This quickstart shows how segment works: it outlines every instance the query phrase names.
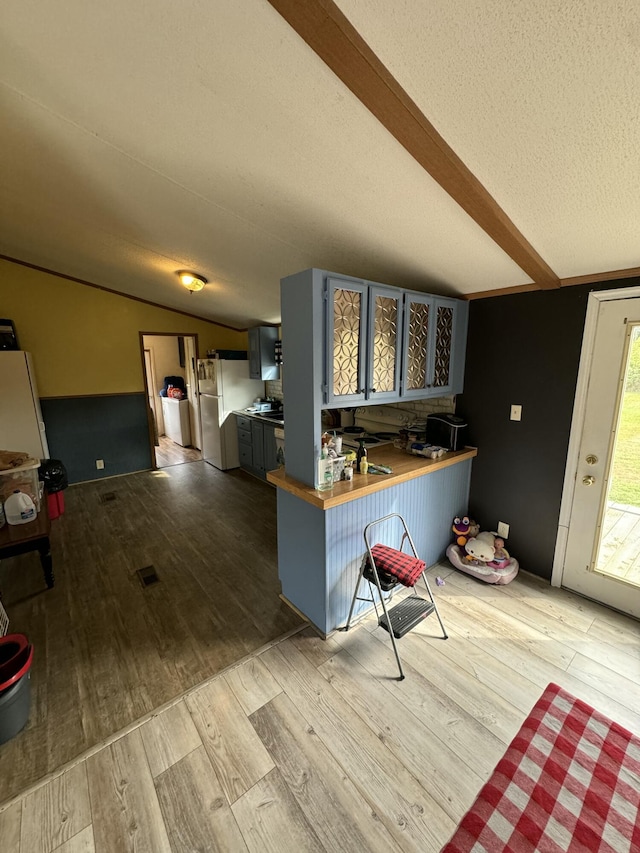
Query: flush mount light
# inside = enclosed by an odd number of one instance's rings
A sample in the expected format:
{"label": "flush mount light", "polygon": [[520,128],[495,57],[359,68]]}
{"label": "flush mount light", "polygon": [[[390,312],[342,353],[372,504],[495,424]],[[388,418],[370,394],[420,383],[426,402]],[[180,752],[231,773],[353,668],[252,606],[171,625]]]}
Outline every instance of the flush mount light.
{"label": "flush mount light", "polygon": [[202,290],[207,283],[207,279],[203,276],[189,271],[182,270],[176,272],[183,286],[193,293]]}

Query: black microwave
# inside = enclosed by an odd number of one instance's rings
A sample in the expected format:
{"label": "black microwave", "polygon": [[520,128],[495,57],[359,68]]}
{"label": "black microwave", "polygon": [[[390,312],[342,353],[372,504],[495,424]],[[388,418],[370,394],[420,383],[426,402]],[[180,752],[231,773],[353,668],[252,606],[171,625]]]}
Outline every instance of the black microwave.
{"label": "black microwave", "polygon": [[459,450],[465,447],[467,439],[467,424],[464,419],[451,413],[434,413],[427,416],[426,429],[426,434],[427,442],[432,444],[441,446],[450,450]]}

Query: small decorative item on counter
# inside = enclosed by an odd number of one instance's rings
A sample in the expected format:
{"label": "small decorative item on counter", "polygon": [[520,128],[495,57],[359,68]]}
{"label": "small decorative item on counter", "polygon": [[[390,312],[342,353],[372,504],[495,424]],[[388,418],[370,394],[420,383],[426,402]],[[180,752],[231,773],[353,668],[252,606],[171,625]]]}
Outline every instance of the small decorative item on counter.
{"label": "small decorative item on counter", "polygon": [[344,475],[344,479],[347,481],[352,481],[353,479],[353,468],[351,465],[347,465],[349,466],[346,466],[343,473]]}
{"label": "small decorative item on counter", "polygon": [[333,470],[333,479],[334,483],[340,481],[343,477],[343,473],[345,469],[345,457],[340,455],[335,457],[330,457],[331,461],[333,464],[332,472]]}
{"label": "small decorative item on counter", "polygon": [[359,470],[361,474],[368,474],[369,465],[368,460],[366,455],[361,458],[359,465]]}

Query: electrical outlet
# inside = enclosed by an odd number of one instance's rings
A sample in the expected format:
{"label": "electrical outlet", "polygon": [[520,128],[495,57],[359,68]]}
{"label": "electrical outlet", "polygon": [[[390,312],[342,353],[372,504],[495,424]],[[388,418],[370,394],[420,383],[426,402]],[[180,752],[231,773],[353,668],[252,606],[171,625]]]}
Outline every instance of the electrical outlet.
{"label": "electrical outlet", "polygon": [[509,535],[509,524],[502,522],[498,522],[497,532],[500,537],[504,539],[507,539]]}
{"label": "electrical outlet", "polygon": [[520,421],[522,412],[522,406],[517,404],[512,404],[511,406],[510,419],[514,421]]}
{"label": "electrical outlet", "polygon": [[105,466],[104,461],[105,460],[100,459],[96,460],[96,467],[98,470],[102,470]]}

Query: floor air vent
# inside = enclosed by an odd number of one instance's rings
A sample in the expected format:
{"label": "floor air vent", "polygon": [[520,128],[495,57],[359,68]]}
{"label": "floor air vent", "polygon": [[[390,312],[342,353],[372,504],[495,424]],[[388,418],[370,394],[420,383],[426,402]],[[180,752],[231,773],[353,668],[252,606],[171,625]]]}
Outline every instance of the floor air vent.
{"label": "floor air vent", "polygon": [[103,493],[100,498],[102,503],[107,503],[113,501],[117,499],[117,496],[115,492],[106,492],[108,493]]}
{"label": "floor air vent", "polygon": [[159,578],[153,565],[151,565],[135,571],[143,587],[147,587],[159,582]]}

